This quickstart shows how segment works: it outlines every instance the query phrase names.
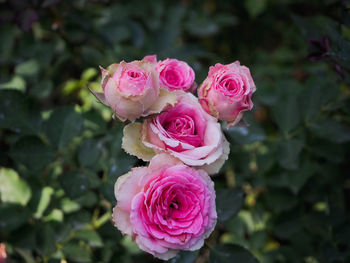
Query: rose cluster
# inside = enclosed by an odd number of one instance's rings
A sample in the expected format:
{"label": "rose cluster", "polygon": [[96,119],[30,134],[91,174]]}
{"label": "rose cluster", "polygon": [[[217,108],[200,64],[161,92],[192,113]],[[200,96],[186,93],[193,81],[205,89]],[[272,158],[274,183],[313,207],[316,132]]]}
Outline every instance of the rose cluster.
{"label": "rose cluster", "polygon": [[[230,147],[223,133],[219,120],[226,121],[229,128],[239,123],[245,111],[251,110],[253,106],[251,98],[256,88],[249,69],[237,61],[227,65],[217,64],[209,69],[208,76],[198,88],[195,82],[195,72],[186,62],[173,59],[158,61],[155,55],[149,55],[139,61],[125,62],[110,65],[107,69],[102,69],[102,93],[92,92],[100,101],[111,108],[118,119],[130,122],[124,128],[122,147],[128,153],[135,156],[150,164],[144,167],[136,167],[118,179],[115,185],[115,195],[117,203],[113,210],[113,222],[122,233],[130,236],[141,249],[163,260],[167,260],[175,256],[179,250],[196,250],[202,247],[205,239],[210,235],[216,225],[217,215],[216,210],[214,184],[209,175],[217,174],[228,157]],[[193,94],[198,93],[198,98]]]}

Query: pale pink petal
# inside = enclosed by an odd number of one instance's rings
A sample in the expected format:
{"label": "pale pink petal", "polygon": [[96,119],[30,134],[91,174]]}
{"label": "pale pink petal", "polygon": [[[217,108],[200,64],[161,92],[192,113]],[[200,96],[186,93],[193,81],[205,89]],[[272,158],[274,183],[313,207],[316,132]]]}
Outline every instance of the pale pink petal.
{"label": "pale pink petal", "polygon": [[133,198],[136,194],[140,192],[142,186],[138,185],[142,177],[146,172],[147,174],[147,167],[136,167],[138,168],[134,168],[128,173],[119,177],[115,185],[115,196],[117,200],[117,203],[118,207],[126,211],[130,211],[131,205]]}
{"label": "pale pink petal", "polygon": [[123,210],[117,206],[113,208],[112,220],[115,226],[124,234],[131,236],[133,235],[133,227],[131,223],[130,222],[130,213]]}

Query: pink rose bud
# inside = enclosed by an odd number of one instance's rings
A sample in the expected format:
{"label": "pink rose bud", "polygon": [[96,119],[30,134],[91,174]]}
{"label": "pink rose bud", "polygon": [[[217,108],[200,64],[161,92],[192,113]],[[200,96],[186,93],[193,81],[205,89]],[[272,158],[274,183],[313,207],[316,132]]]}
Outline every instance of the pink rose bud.
{"label": "pink rose bud", "polygon": [[143,124],[137,124],[127,125],[124,130],[123,147],[125,151],[146,161],[149,161],[150,157],[156,153],[166,152],[179,159],[187,165],[192,166],[206,170],[210,174],[214,174],[218,172],[228,157],[229,149],[229,144],[225,138],[217,119],[211,116],[203,110],[196,97],[190,93],[186,93],[182,91],[175,91],[178,96],[177,103],[173,106],[169,106],[160,114],[148,119],[144,120]]}
{"label": "pink rose bud", "polygon": [[158,62],[156,69],[159,73],[160,83],[161,86],[170,90],[183,90],[187,92],[194,92],[197,87],[196,83],[194,83],[195,75],[194,71],[186,62],[175,59],[171,59],[167,58],[167,59]]}
{"label": "pink rose bud", "polygon": [[159,85],[157,72],[153,69],[154,67],[151,63],[140,61],[135,61],[128,63],[123,61],[118,64],[113,64],[107,68],[108,74],[102,73],[105,76],[102,81],[102,86],[107,104],[112,108],[117,116],[122,120],[128,119],[132,121],[141,116],[156,100],[159,94]]}
{"label": "pink rose bud", "polygon": [[102,78],[101,85],[104,93],[100,93],[92,91],[97,98],[104,104],[112,108],[118,118],[123,121],[128,120],[134,121],[135,119],[160,112],[166,105],[173,104],[176,100],[176,96],[171,94],[165,90],[160,90],[159,81],[159,75],[155,68],[156,63],[154,63],[150,60],[142,60],[140,61],[133,61],[129,63],[123,61],[117,64],[112,64],[106,69],[101,68]]}
{"label": "pink rose bud", "polygon": [[226,65],[218,64],[210,67],[208,76],[201,85],[198,91],[198,97],[203,108],[210,114],[220,120],[231,122],[226,126],[229,128],[239,123],[245,111],[251,110],[253,106],[251,99],[252,94],[255,92],[256,88],[250,72],[249,68],[240,65],[239,61]]}
{"label": "pink rose bud", "polygon": [[141,249],[161,259],[166,260],[176,256],[179,250],[196,250],[202,247],[206,238],[210,235],[216,225],[217,215],[216,210],[214,184],[206,172],[202,170],[196,170],[183,164],[176,159],[166,154],[155,155],[151,161],[149,167],[142,167],[134,168],[128,173],[118,178],[115,187],[115,194],[117,201],[117,205],[113,210],[113,220],[115,225],[122,233],[130,236]]}

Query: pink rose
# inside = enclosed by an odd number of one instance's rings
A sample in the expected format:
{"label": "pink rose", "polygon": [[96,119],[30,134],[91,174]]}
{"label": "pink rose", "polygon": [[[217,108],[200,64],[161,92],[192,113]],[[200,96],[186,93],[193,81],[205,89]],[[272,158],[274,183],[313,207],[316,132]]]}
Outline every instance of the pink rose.
{"label": "pink rose", "polygon": [[252,94],[255,92],[256,88],[249,69],[245,66],[241,66],[239,61],[226,65],[218,64],[210,67],[208,76],[201,85],[198,91],[198,97],[203,108],[210,114],[220,120],[230,122],[227,126],[227,128],[234,126],[241,120],[244,112],[252,109],[253,105],[251,98]]}
{"label": "pink rose", "polygon": [[205,112],[194,95],[181,91],[177,91],[178,97],[177,103],[173,106],[169,106],[160,114],[144,121],[141,128],[141,124],[134,124],[126,126],[124,130],[123,147],[125,151],[142,159],[147,161],[156,153],[166,152],[181,160],[185,165],[194,166],[204,169],[210,174],[217,173],[228,157],[229,149],[229,144],[226,140],[222,132],[221,127],[217,120]]}
{"label": "pink rose", "polygon": [[123,121],[127,119],[133,121],[142,116],[146,116],[150,114],[159,113],[163,108],[169,104],[173,104],[176,100],[176,96],[169,93],[168,91],[160,89],[159,82],[159,75],[155,69],[155,63],[142,60],[140,61],[133,61],[129,63],[123,61],[118,64],[113,64],[108,67],[107,70],[101,68],[102,74],[102,80],[101,84],[104,94],[95,92],[92,93],[103,103],[111,107],[119,119]]}
{"label": "pink rose", "polygon": [[115,194],[117,201],[117,205],[113,210],[113,220],[116,227],[124,234],[130,235],[140,248],[160,259],[167,260],[175,256],[179,250],[196,250],[202,247],[205,239],[210,235],[216,224],[217,215],[216,210],[214,184],[206,172],[202,170],[195,170],[183,164],[169,155],[163,154],[154,157],[151,161],[149,167],[142,167],[134,168],[128,173],[118,178],[115,187]]}
{"label": "pink rose", "polygon": [[[194,92],[197,87],[196,83],[194,82],[195,78],[195,74],[193,70],[186,62],[177,60],[178,59],[172,59],[168,58],[162,61],[159,61],[155,69],[159,72],[160,86],[167,89],[172,91],[175,90],[183,90],[187,92]],[[153,63],[157,61],[156,55],[149,55],[144,57],[144,60]]]}

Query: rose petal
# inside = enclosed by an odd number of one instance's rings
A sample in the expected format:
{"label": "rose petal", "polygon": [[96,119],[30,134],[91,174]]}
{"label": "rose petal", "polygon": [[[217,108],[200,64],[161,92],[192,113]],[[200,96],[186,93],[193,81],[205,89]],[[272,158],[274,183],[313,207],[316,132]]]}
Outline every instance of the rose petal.
{"label": "rose petal", "polygon": [[130,213],[123,210],[117,206],[113,208],[112,220],[115,226],[124,234],[126,234],[132,236],[133,234],[133,227],[130,222]]}
{"label": "rose petal", "polygon": [[122,147],[128,154],[136,156],[144,161],[150,161],[155,154],[155,152],[150,148],[145,146],[142,142],[141,138],[141,134],[142,124],[140,123],[132,123],[125,126],[123,131],[122,146]]}
{"label": "rose petal", "polygon": [[221,154],[220,158],[219,158],[214,162],[210,164],[204,165],[200,168],[206,171],[210,175],[219,173],[219,172],[221,168],[224,164],[227,159],[230,152],[230,145],[229,143],[223,135],[223,144],[222,142],[223,148],[223,154]]}
{"label": "rose petal", "polygon": [[138,168],[134,168],[129,172],[119,177],[118,178],[115,185],[115,196],[117,200],[118,207],[126,211],[130,211],[131,204],[132,202],[132,198],[140,191],[142,187],[139,183],[142,177],[146,172],[147,174],[147,167],[136,167]]}
{"label": "rose petal", "polygon": [[160,89],[160,91],[159,95],[157,99],[151,106],[151,107],[146,110],[143,114],[143,116],[146,116],[159,113],[165,108],[170,105],[172,105],[172,106],[176,103],[177,99],[177,95],[174,93],[170,91],[164,89]]}

